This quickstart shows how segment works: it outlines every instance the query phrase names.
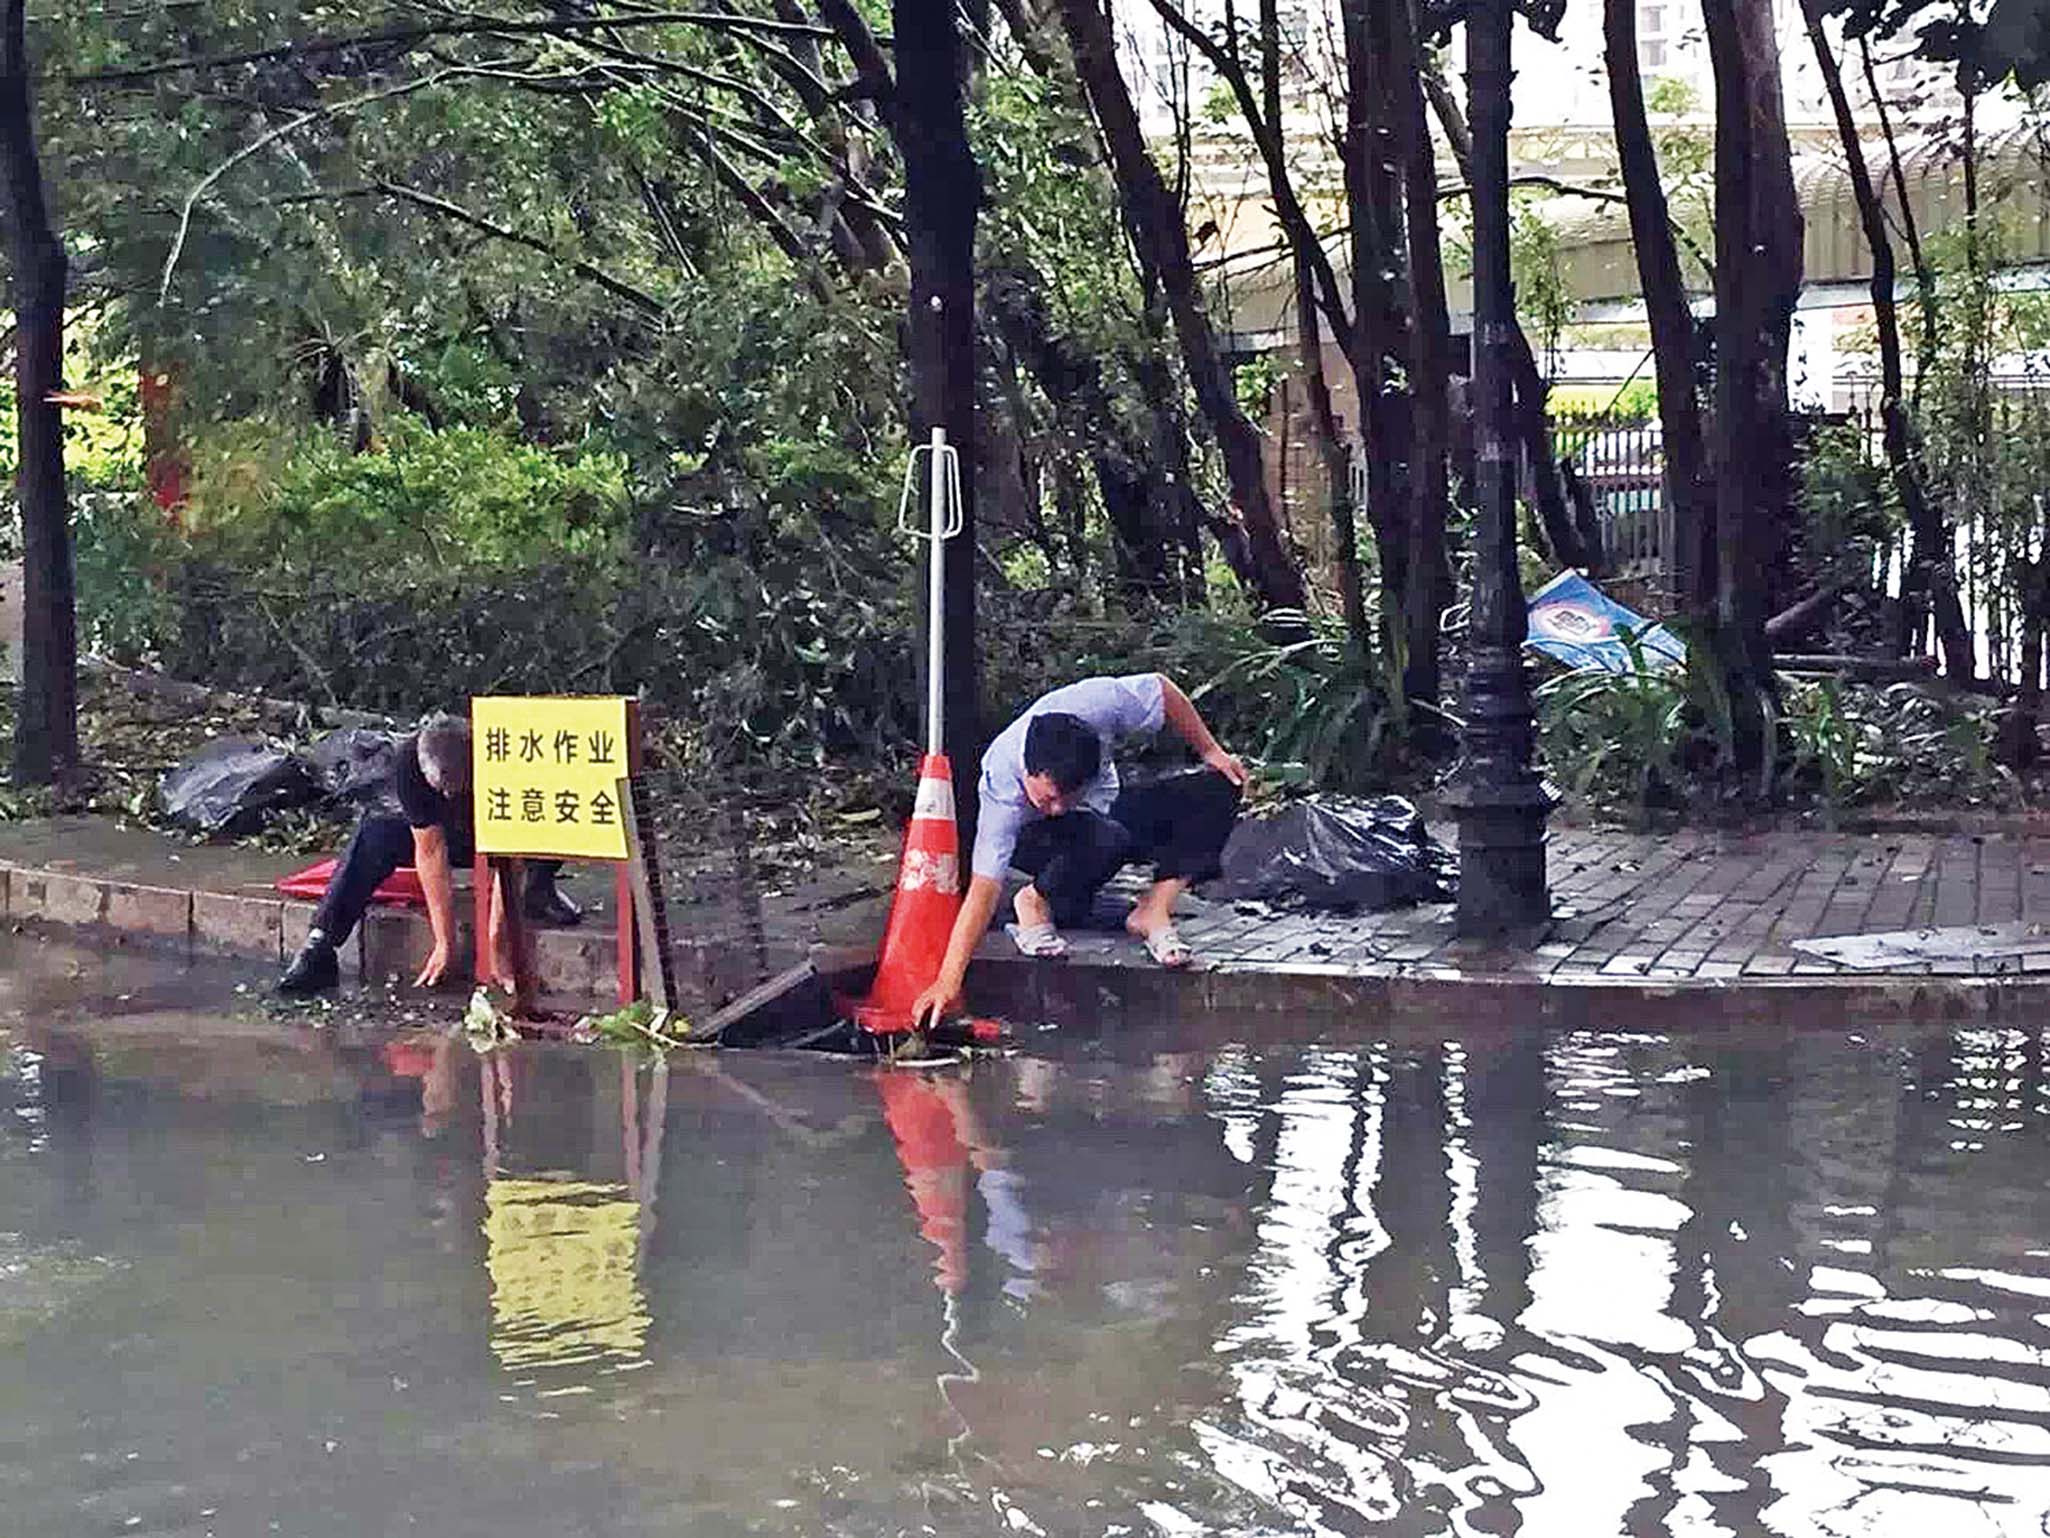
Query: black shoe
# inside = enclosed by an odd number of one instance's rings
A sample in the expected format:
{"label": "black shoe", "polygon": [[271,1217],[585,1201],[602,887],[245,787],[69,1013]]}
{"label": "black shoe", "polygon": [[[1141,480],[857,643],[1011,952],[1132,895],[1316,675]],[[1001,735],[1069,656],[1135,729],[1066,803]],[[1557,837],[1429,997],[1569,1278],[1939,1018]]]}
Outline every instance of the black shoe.
{"label": "black shoe", "polygon": [[530,886],[524,897],[523,910],[527,919],[534,923],[559,927],[573,927],[581,923],[583,916],[581,908],[551,883]]}
{"label": "black shoe", "polygon": [[294,958],[276,985],[275,990],[278,995],[286,997],[302,997],[335,988],[339,982],[338,956],[334,946],[310,941]]}

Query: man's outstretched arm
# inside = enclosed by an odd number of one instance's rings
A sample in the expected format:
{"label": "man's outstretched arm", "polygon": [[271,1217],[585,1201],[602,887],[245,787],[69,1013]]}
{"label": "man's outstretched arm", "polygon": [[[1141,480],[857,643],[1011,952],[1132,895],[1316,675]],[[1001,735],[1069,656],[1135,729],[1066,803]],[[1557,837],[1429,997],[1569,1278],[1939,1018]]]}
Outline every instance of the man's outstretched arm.
{"label": "man's outstretched arm", "polygon": [[452,872],[445,831],[439,826],[413,828],[414,862],[425,897],[433,943],[431,954],[415,981],[415,987],[431,987],[440,983],[450,967],[456,935]]}
{"label": "man's outstretched arm", "polygon": [[915,1029],[937,1023],[942,1013],[959,1002],[967,967],[993,917],[1002,892],[1001,880],[976,874],[970,881],[963,903],[957,915],[938,977],[914,1002],[912,1016]]}
{"label": "man's outstretched arm", "polygon": [[1183,739],[1203,763],[1223,775],[1235,786],[1245,786],[1249,774],[1240,761],[1221,747],[1187,694],[1170,678],[1161,674],[1164,719]]}

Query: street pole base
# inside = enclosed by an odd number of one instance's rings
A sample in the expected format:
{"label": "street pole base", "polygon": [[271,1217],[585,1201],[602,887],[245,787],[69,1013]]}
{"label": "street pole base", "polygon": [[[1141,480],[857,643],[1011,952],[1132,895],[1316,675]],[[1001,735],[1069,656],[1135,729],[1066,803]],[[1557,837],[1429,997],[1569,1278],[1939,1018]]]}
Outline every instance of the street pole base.
{"label": "street pole base", "polygon": [[1455,919],[1455,933],[1464,938],[1494,938],[1533,934],[1550,924],[1551,908],[1548,885],[1545,824],[1557,798],[1539,782],[1524,785],[1469,787],[1448,797],[1455,809],[1459,832],[1459,889]]}

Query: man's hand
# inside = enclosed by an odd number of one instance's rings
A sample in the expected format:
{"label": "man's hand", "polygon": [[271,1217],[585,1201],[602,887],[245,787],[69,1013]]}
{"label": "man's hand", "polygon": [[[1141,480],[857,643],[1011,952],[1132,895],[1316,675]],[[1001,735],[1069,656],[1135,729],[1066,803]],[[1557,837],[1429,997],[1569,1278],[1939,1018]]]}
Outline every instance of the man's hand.
{"label": "man's hand", "polygon": [[1223,775],[1233,786],[1241,788],[1246,786],[1251,776],[1238,758],[1217,746],[1203,755],[1202,761],[1208,767]]}
{"label": "man's hand", "polygon": [[435,987],[441,983],[450,966],[449,947],[443,942],[437,941],[413,986],[424,988]]}
{"label": "man's hand", "polygon": [[952,985],[942,979],[936,981],[919,995],[913,1004],[911,1012],[913,1030],[926,1030],[938,1024],[943,1014],[960,1004],[960,990],[958,985]]}

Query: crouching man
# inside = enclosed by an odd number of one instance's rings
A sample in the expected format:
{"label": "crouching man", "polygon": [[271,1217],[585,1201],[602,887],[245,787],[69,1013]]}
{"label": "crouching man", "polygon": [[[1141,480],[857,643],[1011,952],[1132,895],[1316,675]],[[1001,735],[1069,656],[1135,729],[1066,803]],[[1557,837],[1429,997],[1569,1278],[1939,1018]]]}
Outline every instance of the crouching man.
{"label": "crouching man", "polygon": [[[1009,868],[1032,877],[1014,898],[1013,940],[1027,956],[1056,957],[1067,949],[1059,928],[1086,922],[1100,887],[1126,863],[1153,863],[1156,880],[1125,920],[1126,928],[1164,968],[1186,967],[1193,958],[1172,922],[1173,903],[1191,882],[1211,876],[1235,820],[1246,771],[1215,739],[1184,692],[1163,674],[1083,679],[1042,696],[997,737],[984,755],[978,787],[979,819],[969,884],[938,978],[913,1005],[918,1023],[957,1004],[968,964],[995,912]],[[1112,756],[1117,742],[1157,731],[1171,725],[1206,767],[1121,789]]]}
{"label": "crouching man", "polygon": [[[338,985],[338,949],[353,932],[380,884],[408,862],[416,869],[425,895],[433,946],[414,986],[438,985],[450,969],[457,933],[452,871],[474,860],[473,798],[470,787],[471,739],[467,720],[446,714],[431,717],[417,733],[400,740],[395,754],[394,789],[403,815],[365,813],[316,910],[306,941],[277,984],[279,995],[306,996]],[[530,920],[574,925],[582,915],[555,887],[559,861],[527,863],[522,909]],[[499,911],[494,903],[488,933],[478,942],[486,955],[500,949]]]}

